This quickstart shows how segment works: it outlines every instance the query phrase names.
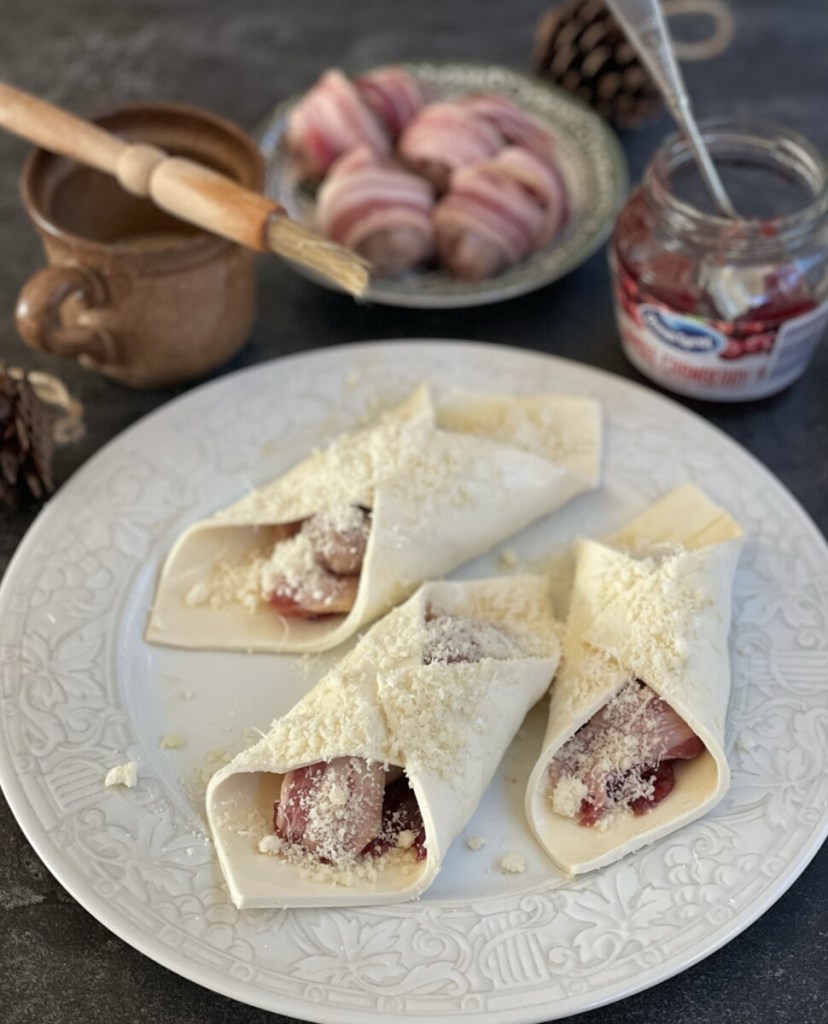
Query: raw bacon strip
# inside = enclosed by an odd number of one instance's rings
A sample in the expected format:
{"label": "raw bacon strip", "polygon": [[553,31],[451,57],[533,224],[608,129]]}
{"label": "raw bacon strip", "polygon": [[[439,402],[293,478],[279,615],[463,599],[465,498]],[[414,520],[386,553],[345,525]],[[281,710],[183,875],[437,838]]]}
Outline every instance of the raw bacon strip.
{"label": "raw bacon strip", "polygon": [[[600,821],[611,810],[626,807],[638,815],[645,813],[668,795],[674,784],[673,761],[683,759],[692,759],[703,752],[704,745],[687,724],[670,706],[642,682],[635,680],[629,683],[582,727],[554,758],[549,770],[549,784],[554,809],[567,816],[578,818],[580,824],[590,826]],[[563,790],[571,793],[570,806],[566,808]]]}
{"label": "raw bacon strip", "polygon": [[[535,193],[524,187],[524,166],[533,158],[527,153],[516,162],[514,155],[507,152],[505,160],[501,154],[490,160],[456,171],[452,177],[450,190],[437,205],[435,212],[438,250],[441,262],[455,275],[466,280],[484,279],[527,257],[549,235],[548,211],[538,200]],[[548,183],[539,162],[533,161],[539,188]]]}
{"label": "raw bacon strip", "polygon": [[357,146],[364,145],[377,154],[386,154],[390,148],[389,139],[372,111],[366,106],[353,84],[338,70],[331,70],[323,75],[317,83],[293,109],[290,115],[286,136],[287,144],[303,163],[308,174],[313,177],[322,177],[340,155]]}
{"label": "raw bacon strip", "polygon": [[317,222],[322,233],[370,260],[374,276],[393,276],[424,262],[434,254],[435,232],[431,215],[434,203],[433,191],[428,182],[401,169],[384,164],[362,146],[340,159],[333,167],[318,193]]}
{"label": "raw bacon strip", "polygon": [[508,143],[524,148],[547,162],[552,162],[554,155],[554,140],[548,131],[519,105],[500,94],[481,93],[463,97],[459,102],[492,125]]}
{"label": "raw bacon strip", "polygon": [[396,140],[405,127],[426,104],[425,92],[419,80],[403,68],[396,66],[388,66],[358,77],[354,83],[361,98],[385,127],[392,139]]}
{"label": "raw bacon strip", "polygon": [[409,166],[432,182],[439,192],[448,186],[452,171],[488,159],[504,146],[504,138],[494,126],[460,103],[443,102],[428,105],[410,122],[399,139],[398,148],[401,157]]}
{"label": "raw bacon strip", "polygon": [[517,146],[510,146],[503,149],[496,158],[499,169],[529,193],[544,212],[544,218],[536,242],[538,246],[546,244],[560,232],[566,223],[569,213],[569,203],[563,178],[555,165],[539,158],[527,149]]}

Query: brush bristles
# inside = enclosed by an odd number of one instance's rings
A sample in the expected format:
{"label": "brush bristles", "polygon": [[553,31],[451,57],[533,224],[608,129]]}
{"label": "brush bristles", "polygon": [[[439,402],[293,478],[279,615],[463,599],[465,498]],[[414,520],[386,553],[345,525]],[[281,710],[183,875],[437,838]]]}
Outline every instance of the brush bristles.
{"label": "brush bristles", "polygon": [[321,274],[354,296],[363,296],[369,281],[369,264],[354,253],[316,234],[304,226],[281,215],[271,217],[267,227],[267,238],[270,249],[287,259],[303,265]]}

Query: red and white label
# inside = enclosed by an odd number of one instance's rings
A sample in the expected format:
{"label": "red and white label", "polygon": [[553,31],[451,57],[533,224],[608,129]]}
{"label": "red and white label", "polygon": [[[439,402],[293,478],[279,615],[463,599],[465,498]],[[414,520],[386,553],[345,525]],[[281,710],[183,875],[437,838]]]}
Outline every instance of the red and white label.
{"label": "red and white label", "polygon": [[639,371],[661,385],[679,394],[702,399],[735,401],[762,398],[782,390],[803,374],[828,322],[828,302],[783,322],[776,330],[763,333],[761,350],[743,352],[735,359],[724,335],[711,323],[700,317],[682,314],[647,303],[633,303],[627,296],[621,297],[616,287],[614,296],[617,320],[623,349],[627,357]]}

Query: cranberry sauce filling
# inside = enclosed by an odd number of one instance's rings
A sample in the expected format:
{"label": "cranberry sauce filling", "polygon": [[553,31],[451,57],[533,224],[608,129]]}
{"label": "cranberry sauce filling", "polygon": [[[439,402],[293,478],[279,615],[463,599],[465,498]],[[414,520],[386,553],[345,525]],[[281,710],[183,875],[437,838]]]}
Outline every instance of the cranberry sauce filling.
{"label": "cranberry sauce filling", "polygon": [[409,847],[414,849],[418,861],[424,860],[427,854],[425,829],[418,802],[407,777],[404,773],[385,788],[382,817],[382,826],[380,834],[368,843],[362,851],[363,855],[380,856],[398,845],[400,835],[405,832],[412,833],[414,838]]}

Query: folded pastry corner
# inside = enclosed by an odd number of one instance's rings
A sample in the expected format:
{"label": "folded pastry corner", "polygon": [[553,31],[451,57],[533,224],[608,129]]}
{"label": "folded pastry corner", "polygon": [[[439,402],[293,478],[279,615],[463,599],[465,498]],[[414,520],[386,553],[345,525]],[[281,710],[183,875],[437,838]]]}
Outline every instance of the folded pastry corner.
{"label": "folded pastry corner", "polygon": [[373,626],[344,658],[254,746],[243,752],[211,778],[207,792],[207,811],[219,860],[233,900],[238,907],[350,906],[400,902],[418,897],[434,881],[451,843],[468,821],[528,710],[546,692],[559,660],[558,628],[552,609],[547,580],[537,575],[460,583],[428,583]]}
{"label": "folded pastry corner", "polygon": [[578,541],[575,578],[566,628],[561,670],[553,686],[545,741],[527,787],[525,811],[534,834],[551,859],[568,874],[579,874],[608,864],[706,814],[727,792],[730,776],[724,748],[724,727],[730,688],[728,643],[732,584],[742,542],[741,526],[693,485],[684,485],[666,496],[606,542]]}
{"label": "folded pastry corner", "polygon": [[150,642],[181,647],[313,653],[334,647],[412,593],[424,580],[440,577],[597,484],[600,473],[601,417],[597,401],[553,395],[517,396],[466,394],[436,409],[429,386],[421,385],[403,404],[382,415],[372,426],[346,433],[272,483],[245,496],[237,504],[188,528],[166,559],[157,587],[145,635]]}

